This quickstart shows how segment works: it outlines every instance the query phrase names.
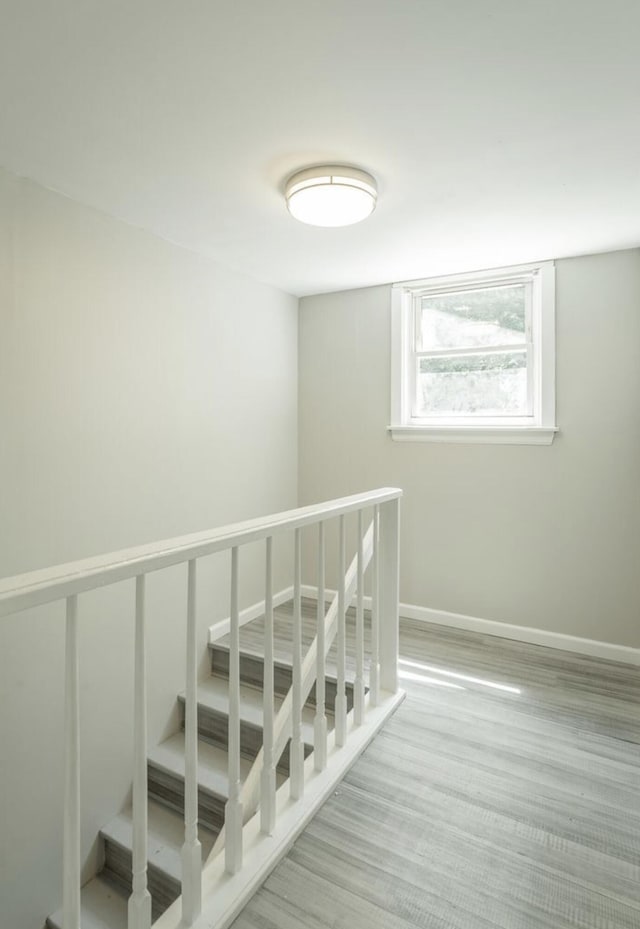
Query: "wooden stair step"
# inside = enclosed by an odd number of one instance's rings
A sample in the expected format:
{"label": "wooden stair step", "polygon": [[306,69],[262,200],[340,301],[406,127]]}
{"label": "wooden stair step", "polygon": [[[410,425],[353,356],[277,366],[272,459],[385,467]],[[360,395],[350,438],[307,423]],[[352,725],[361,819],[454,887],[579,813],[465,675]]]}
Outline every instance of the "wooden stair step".
{"label": "wooden stair step", "polygon": [[[274,609],[274,658],[276,663],[291,664],[292,649],[293,599]],[[265,620],[263,615],[241,626],[239,632],[240,651],[262,658],[264,651]],[[316,635],[317,625],[316,615],[317,605],[315,600],[303,597],[301,603],[301,631],[303,656],[307,653]],[[353,682],[355,668],[356,612],[354,606],[346,610],[345,622],[346,654],[346,679]],[[364,610],[364,665],[368,671],[370,655],[371,618],[370,611]],[[332,678],[336,677],[337,649],[337,642],[334,638],[326,658],[327,677]],[[229,633],[216,639],[213,645],[229,646]]]}
{"label": "wooden stair step", "polygon": [[[184,840],[184,824],[182,815],[151,799],[148,805],[148,886],[152,897],[153,919],[158,918],[181,893],[181,851]],[[129,896],[132,888],[131,878],[133,835],[133,821],[131,807],[118,815],[99,831],[104,843],[105,859],[104,870],[111,879],[121,885]],[[200,837],[204,861],[213,846],[213,835],[204,829]]]}
{"label": "wooden stair step", "polygon": [[[226,752],[205,742],[198,741],[198,782],[200,787],[226,800],[228,796],[228,757]],[[152,765],[184,779],[185,765],[185,741],[183,732],[178,732],[155,747],[150,749],[148,753],[148,762]],[[241,765],[241,775],[244,779],[250,767],[250,763],[246,762]]]}
{"label": "wooden stair step", "polygon": [[[263,680],[263,654],[255,648],[243,647],[240,653],[240,678],[243,683],[261,691]],[[281,655],[274,660],[274,687],[276,694],[286,695],[291,687],[292,679],[292,659]],[[213,676],[228,678],[229,647],[224,638],[209,645],[212,671]],[[328,665],[325,686],[327,711],[333,713],[337,684],[335,669]],[[349,711],[353,704],[354,675],[351,669],[347,669],[345,687]],[[315,684],[311,689],[307,703],[311,707],[315,707]]]}
{"label": "wooden stair step", "polygon": [[[82,929],[127,929],[127,916],[128,896],[119,888],[104,876],[98,875],[89,881],[81,890],[81,923]],[[63,929],[63,913],[61,908],[48,918],[46,922],[47,929]]]}
{"label": "wooden stair step", "polygon": [[[203,740],[198,740],[198,800],[200,825],[217,835],[224,822],[224,809],[228,796],[228,756],[226,751]],[[148,752],[148,784],[150,797],[183,815],[184,805],[185,742],[184,732],[179,732]],[[251,760],[240,757],[241,780],[245,778],[251,767]],[[285,780],[280,777],[279,782]]]}
{"label": "wooden stair step", "polygon": [[[229,700],[227,679],[215,675],[198,684],[198,721],[199,737],[208,741],[226,750],[228,743],[228,714]],[[251,686],[245,684],[240,687],[241,753],[247,758],[254,759],[262,746],[263,742],[263,703],[262,692]],[[302,732],[306,757],[313,751],[314,725],[314,710],[310,707],[303,708]],[[279,762],[279,766],[284,774],[288,776],[289,754],[287,745]],[[283,696],[276,695],[274,701],[276,714],[283,702]],[[184,693],[178,696],[184,726]],[[328,715],[328,727],[333,729],[333,717]]]}

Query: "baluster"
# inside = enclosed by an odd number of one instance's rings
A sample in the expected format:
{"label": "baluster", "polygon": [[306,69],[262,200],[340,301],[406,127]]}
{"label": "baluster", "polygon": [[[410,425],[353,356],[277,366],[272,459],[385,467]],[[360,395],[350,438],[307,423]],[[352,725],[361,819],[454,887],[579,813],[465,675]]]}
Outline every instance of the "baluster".
{"label": "baluster", "polygon": [[77,595],[71,595],[66,601],[65,688],[65,780],[64,803],[63,852],[63,916],[65,929],[80,929],[80,885],[81,877],[80,854],[80,769],[79,746],[79,676],[77,610]]}
{"label": "baluster", "polygon": [[379,547],[379,506],[375,505],[373,512],[373,541],[371,585],[372,591],[371,626],[371,654],[369,687],[370,685],[370,706],[377,706],[379,702],[379,689],[380,675],[379,652],[379,561],[380,554]]}
{"label": "baluster", "polygon": [[304,746],[302,738],[302,635],[301,604],[301,546],[300,529],[296,529],[294,539],[294,601],[292,637],[293,641],[292,702],[292,737],[290,745],[290,795],[293,800],[301,799],[304,792]]}
{"label": "baluster", "polygon": [[345,684],[345,651],[346,629],[345,578],[346,545],[345,536],[345,515],[340,515],[339,520],[339,546],[338,569],[338,622],[336,639],[337,649],[337,690],[335,704],[335,744],[339,747],[344,746],[346,738],[347,702]]}
{"label": "baluster", "polygon": [[151,898],[147,885],[147,834],[148,822],[147,799],[147,737],[145,627],[145,576],[136,576],[135,595],[134,725],[133,829],[132,872],[132,891],[128,903],[128,929],[151,929]]}
{"label": "baluster", "polygon": [[399,589],[400,499],[395,499],[380,505],[379,545],[380,551],[379,599],[380,607],[379,613],[380,621],[379,628],[380,650],[380,688],[393,694],[397,691],[398,683]]}
{"label": "baluster", "polygon": [[261,777],[261,831],[266,834],[271,834],[275,825],[276,803],[276,781],[273,745],[274,741],[274,661],[273,598],[272,537],[267,537],[266,542],[265,618],[264,637],[263,711],[263,735],[264,759]]}
{"label": "baluster", "polygon": [[202,862],[201,845],[198,838],[198,778],[197,683],[196,626],[196,560],[189,560],[188,566],[186,669],[185,718],[185,801],[184,805],[185,825],[185,839],[182,851],[182,919],[186,926],[192,925],[201,912],[201,878]]}
{"label": "baluster", "polygon": [[326,674],[325,611],[325,558],[324,523],[320,522],[318,528],[318,579],[317,602],[317,660],[315,692],[316,696],[316,713],[314,721],[314,767],[316,771],[322,771],[326,768],[327,750],[327,724],[325,703],[326,699]]}
{"label": "baluster", "polygon": [[240,676],[239,641],[238,572],[238,547],[232,548],[231,567],[230,641],[229,658],[229,710],[228,733],[228,766],[229,796],[225,808],[225,865],[227,873],[233,875],[241,869],[243,858],[243,805],[240,799],[241,786],[240,757]]}
{"label": "baluster", "polygon": [[355,663],[354,698],[354,725],[361,725],[364,720],[364,699],[365,695],[364,682],[364,613],[363,598],[364,568],[362,522],[362,510],[358,510],[357,519],[358,544],[357,551],[357,595],[356,618]]}

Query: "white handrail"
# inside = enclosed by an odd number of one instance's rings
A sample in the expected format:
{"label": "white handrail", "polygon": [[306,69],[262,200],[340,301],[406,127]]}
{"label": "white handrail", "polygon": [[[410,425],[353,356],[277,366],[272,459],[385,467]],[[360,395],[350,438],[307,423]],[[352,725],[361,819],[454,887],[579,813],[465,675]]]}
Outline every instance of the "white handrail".
{"label": "white handrail", "polygon": [[215,529],[122,550],[12,577],[0,581],[0,616],[54,601],[161,569],[266,538],[284,531],[300,528],[372,505],[381,504],[400,498],[403,492],[395,487],[376,490],[316,504]]}

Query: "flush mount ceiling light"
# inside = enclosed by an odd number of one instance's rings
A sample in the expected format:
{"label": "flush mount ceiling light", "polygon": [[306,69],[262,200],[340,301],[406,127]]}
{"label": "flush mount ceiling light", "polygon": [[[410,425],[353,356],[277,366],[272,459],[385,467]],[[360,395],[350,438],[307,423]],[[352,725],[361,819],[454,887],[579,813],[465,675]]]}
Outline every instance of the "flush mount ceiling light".
{"label": "flush mount ceiling light", "polygon": [[292,216],[305,223],[318,226],[329,227],[345,226],[356,223],[368,217],[374,210],[377,198],[377,186],[374,178],[365,171],[352,167],[333,165],[323,165],[298,171],[286,182],[285,195],[287,206]]}

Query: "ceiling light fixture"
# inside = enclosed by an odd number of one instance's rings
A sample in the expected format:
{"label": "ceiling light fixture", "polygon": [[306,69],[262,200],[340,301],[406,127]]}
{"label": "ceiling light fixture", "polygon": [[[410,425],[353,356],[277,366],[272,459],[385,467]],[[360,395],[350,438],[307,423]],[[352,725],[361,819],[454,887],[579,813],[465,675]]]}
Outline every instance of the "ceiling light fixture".
{"label": "ceiling light fixture", "polygon": [[375,209],[377,197],[377,187],[375,179],[365,171],[352,167],[333,165],[323,165],[298,171],[286,182],[285,197],[288,209],[292,216],[305,223],[318,226],[331,227],[351,225],[367,218]]}

